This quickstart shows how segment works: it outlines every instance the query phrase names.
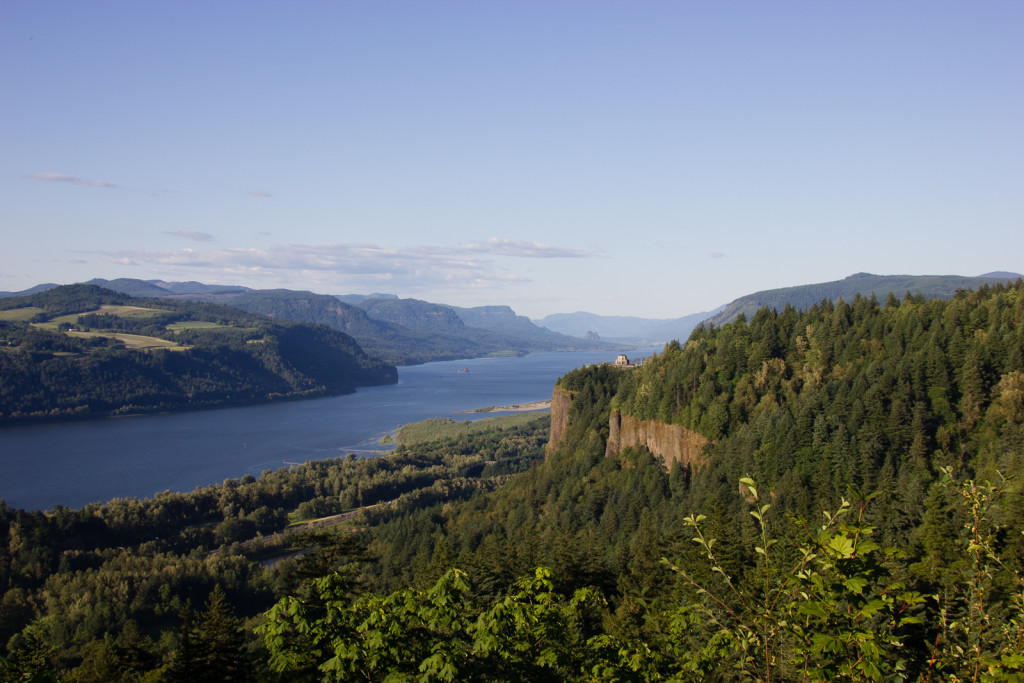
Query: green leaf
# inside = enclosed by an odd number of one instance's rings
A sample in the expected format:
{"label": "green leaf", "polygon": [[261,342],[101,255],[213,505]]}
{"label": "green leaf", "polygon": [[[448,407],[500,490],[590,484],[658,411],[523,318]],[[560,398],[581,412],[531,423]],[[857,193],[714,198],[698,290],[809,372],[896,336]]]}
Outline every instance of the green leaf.
{"label": "green leaf", "polygon": [[811,601],[801,604],[798,609],[799,612],[804,615],[817,617],[821,619],[827,619],[828,614],[824,607],[818,602]]}
{"label": "green leaf", "polygon": [[869,583],[867,579],[863,577],[857,576],[846,579],[843,583],[849,591],[858,595],[862,594],[863,590]]}
{"label": "green leaf", "polygon": [[[878,598],[870,601],[861,609],[861,613],[866,617],[870,618],[886,607],[886,602]],[[855,591],[859,594],[861,591]]]}
{"label": "green leaf", "polygon": [[852,556],[854,551],[854,545],[852,540],[844,535],[839,535],[832,537],[827,546],[843,558],[848,558]]}

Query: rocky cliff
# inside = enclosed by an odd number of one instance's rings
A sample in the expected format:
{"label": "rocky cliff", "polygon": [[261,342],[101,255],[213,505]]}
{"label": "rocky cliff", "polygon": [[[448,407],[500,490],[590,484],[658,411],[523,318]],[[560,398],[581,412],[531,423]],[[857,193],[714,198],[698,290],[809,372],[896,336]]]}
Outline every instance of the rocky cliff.
{"label": "rocky cliff", "polygon": [[549,454],[562,443],[568,430],[569,412],[573,393],[555,385],[552,395],[550,411],[550,420],[551,420],[549,441],[545,451]]}
{"label": "rocky cliff", "polygon": [[[628,415],[621,415],[618,410],[613,410],[610,415],[609,424],[609,435],[605,456],[617,456],[623,448],[644,446],[653,454],[662,458],[667,469],[677,462],[691,467],[705,465],[703,450],[708,441],[704,436],[680,425],[674,425],[652,420],[642,421]],[[554,425],[554,412],[552,412],[552,425]]]}
{"label": "rocky cliff", "polygon": [[[685,427],[651,420],[643,421],[628,415],[623,415],[617,410],[612,410],[609,421],[609,435],[605,456],[615,457],[626,447],[646,447],[653,454],[663,459],[666,469],[676,462],[692,467],[699,467],[707,462],[702,451],[709,441],[706,437]],[[547,448],[549,454],[563,442],[568,431],[570,407],[574,393],[557,386],[553,389],[550,412],[551,418],[550,436]]]}

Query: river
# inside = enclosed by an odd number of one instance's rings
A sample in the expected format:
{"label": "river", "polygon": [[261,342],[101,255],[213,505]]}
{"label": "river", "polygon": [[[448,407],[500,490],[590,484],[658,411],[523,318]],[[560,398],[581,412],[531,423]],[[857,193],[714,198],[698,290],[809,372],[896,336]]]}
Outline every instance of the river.
{"label": "river", "polygon": [[354,451],[363,455],[386,449],[379,440],[403,424],[434,417],[477,419],[488,414],[457,415],[461,412],[489,406],[506,406],[548,399],[557,378],[576,367],[614,360],[614,352],[535,353],[524,357],[494,358],[439,362],[399,368],[399,381],[394,385],[361,388],[355,393],[337,397],[205,411],[56,424],[0,428],[0,498],[11,506],[28,509],[47,509],[59,504],[73,508],[118,497],[147,497],[164,490],[183,491],[308,460],[333,458]]}

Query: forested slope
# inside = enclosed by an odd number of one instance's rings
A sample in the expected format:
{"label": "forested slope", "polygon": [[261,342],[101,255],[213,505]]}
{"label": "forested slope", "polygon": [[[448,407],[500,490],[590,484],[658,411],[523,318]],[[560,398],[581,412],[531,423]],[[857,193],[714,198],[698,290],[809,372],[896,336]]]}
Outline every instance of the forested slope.
{"label": "forested slope", "polygon": [[0,422],[97,416],[199,408],[348,393],[357,387],[397,381],[397,369],[367,356],[351,337],[325,327],[278,321],[214,304],[133,298],[86,284],[57,288],[30,296],[4,299],[0,305]]}
{"label": "forested slope", "polygon": [[[414,566],[402,549],[407,538],[436,537],[431,591],[400,590],[390,595],[339,601],[323,583],[324,619],[283,600],[266,630],[275,665],[289,672],[300,666],[352,673],[376,661],[370,680],[448,665],[459,680],[491,680],[480,671],[529,671],[535,680],[885,680],[1016,679],[1022,672],[1024,521],[1021,487],[1024,432],[1024,287],[1019,284],[958,293],[952,300],[855,298],[852,302],[822,302],[803,312],[762,310],[751,320],[697,330],[685,344],[672,344],[641,368],[590,367],[574,371],[559,382],[571,396],[567,434],[546,461],[486,497],[406,515],[378,514],[376,538],[392,566]],[[627,449],[614,458],[605,456],[611,410],[689,427],[709,439],[706,467],[665,466],[645,450]],[[317,659],[302,629],[341,643]],[[411,572],[405,585],[424,586],[422,573]]]}
{"label": "forested slope", "polygon": [[[656,681],[1019,680],[1024,676],[1024,506],[1021,489],[1024,446],[1024,283],[959,293],[950,300],[864,298],[758,314],[723,326],[699,328],[685,343],[670,344],[640,369],[593,366],[570,372],[558,384],[570,401],[562,440],[543,460],[536,430],[404,448],[389,464],[349,460],[305,467],[297,481],[284,471],[202,492],[201,500],[169,496],[140,506],[135,526],[103,528],[108,510],[28,515],[4,510],[8,536],[5,604],[20,630],[8,644],[13,671],[32,671],[30,655],[78,680],[100,680],[101,665],[160,680],[180,680],[197,644],[242,660],[258,680]],[[360,532],[305,541],[311,560],[279,570],[258,564],[252,548],[204,552],[211,544],[278,528],[289,506],[315,516],[388,500],[397,493],[396,504],[367,507],[344,522]],[[642,447],[606,456],[611,411],[688,428],[708,439],[704,464],[666,466]],[[234,646],[214,637],[231,603],[247,615],[277,599],[275,605],[235,634]],[[129,556],[158,551],[161,581],[143,585]],[[112,595],[130,585],[132,611],[105,613],[103,600],[77,600],[74,595]],[[172,614],[184,595],[206,605],[184,620]],[[148,545],[146,519],[154,520],[169,545]],[[48,552],[25,540],[59,537]],[[66,651],[52,644],[75,628]],[[141,542],[132,553],[110,546]]]}
{"label": "forested slope", "polygon": [[[223,302],[249,312],[272,316],[278,319],[323,324],[351,335],[369,355],[400,365],[494,355],[522,355],[531,352],[573,350],[595,348],[593,344],[538,328],[506,307],[483,307],[479,309],[462,309],[410,299],[371,297],[361,300],[358,305],[351,305],[333,296],[289,290],[253,290],[226,298]],[[463,315],[471,322],[463,322]]]}

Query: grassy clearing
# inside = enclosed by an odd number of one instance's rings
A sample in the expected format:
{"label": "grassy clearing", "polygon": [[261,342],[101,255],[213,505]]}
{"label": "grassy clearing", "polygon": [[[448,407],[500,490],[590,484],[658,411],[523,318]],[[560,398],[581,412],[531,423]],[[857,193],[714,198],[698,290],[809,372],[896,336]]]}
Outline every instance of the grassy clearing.
{"label": "grassy clearing", "polygon": [[168,313],[167,309],[161,309],[122,305],[102,305],[98,311],[94,311],[94,313],[114,315],[121,317],[144,318],[151,318],[161,314]]}
{"label": "grassy clearing", "polygon": [[0,311],[0,321],[5,321],[22,322],[30,320],[34,315],[45,312],[43,309],[36,307],[25,307]]}
{"label": "grassy clearing", "polygon": [[117,339],[123,342],[127,348],[135,350],[144,350],[160,348],[179,350],[184,350],[191,347],[183,346],[176,341],[147,336],[122,333],[112,333],[72,331],[68,333],[72,336],[83,337],[107,337]]}
{"label": "grassy clearing", "polygon": [[206,321],[184,321],[170,324],[166,326],[166,330],[177,332],[183,330],[200,329],[204,330],[219,329],[233,329],[229,326],[218,323]]}
{"label": "grassy clearing", "polygon": [[99,309],[70,314],[52,318],[48,323],[41,324],[40,326],[44,326],[52,324],[56,326],[62,323],[76,324],[79,316],[94,314],[103,314],[112,315],[125,318],[139,318],[143,319],[155,317],[168,311],[161,309],[148,308],[133,306],[111,305],[102,305]]}
{"label": "grassy clearing", "polygon": [[471,420],[455,420],[448,418],[435,418],[400,426],[394,440],[400,445],[408,445],[447,438],[452,438],[471,433],[497,429],[504,429],[524,425],[534,421],[548,419],[548,413],[525,412],[512,415]]}

